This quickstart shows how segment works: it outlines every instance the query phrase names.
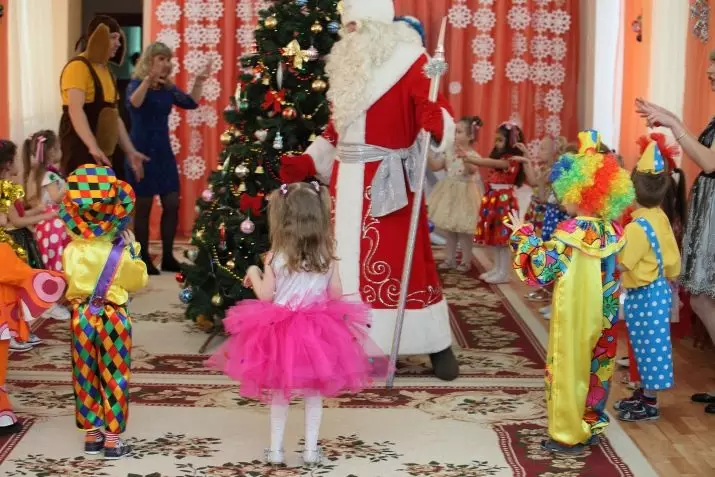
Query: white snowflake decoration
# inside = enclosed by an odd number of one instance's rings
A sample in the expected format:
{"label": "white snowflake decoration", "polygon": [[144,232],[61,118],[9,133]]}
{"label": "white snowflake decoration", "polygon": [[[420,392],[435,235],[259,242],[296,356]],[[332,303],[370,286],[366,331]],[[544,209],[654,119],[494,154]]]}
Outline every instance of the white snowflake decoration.
{"label": "white snowflake decoration", "polygon": [[198,180],[202,179],[206,171],[206,164],[204,159],[200,156],[193,155],[186,158],[183,163],[182,171],[185,177],[190,180]]}
{"label": "white snowflake decoration", "polygon": [[207,61],[211,62],[212,66],[212,72],[217,73],[223,69],[223,59],[221,54],[217,51],[209,51],[204,55]]}
{"label": "white snowflake decoration", "polygon": [[526,29],[529,26],[531,18],[528,9],[525,7],[517,6],[519,7],[512,7],[509,11],[507,15],[507,20],[511,28],[518,31]]}
{"label": "white snowflake decoration", "polygon": [[203,87],[202,94],[205,99],[210,102],[216,101],[220,95],[221,91],[221,87],[220,82],[213,76],[208,78],[205,82]]}
{"label": "white snowflake decoration", "polygon": [[479,0],[478,4],[479,3],[481,5],[489,6],[493,5],[495,0]]}
{"label": "white snowflake decoration", "polygon": [[485,8],[479,8],[473,15],[473,24],[478,30],[483,31],[489,31],[493,29],[496,23],[496,15],[491,9]]}
{"label": "white snowflake decoration", "polygon": [[551,1],[552,0],[534,0],[535,4],[539,7],[541,8],[545,8]]}
{"label": "white snowflake decoration", "polygon": [[556,88],[553,88],[548,91],[544,97],[544,105],[546,109],[550,112],[555,114],[560,112],[563,109],[564,103],[563,95],[560,89]]}
{"label": "white snowflake decoration", "polygon": [[169,116],[168,121],[169,130],[171,131],[175,131],[179,126],[181,122],[181,115],[178,111],[177,109],[173,108]]}
{"label": "white snowflake decoration", "polygon": [[543,107],[544,98],[544,94],[543,89],[539,88],[536,88],[533,99],[534,103],[534,107],[537,111]]}
{"label": "white snowflake decoration", "polygon": [[535,139],[533,140],[528,142],[527,145],[527,149],[529,157],[537,157],[539,153],[541,141],[540,139]]}
{"label": "white snowflake decoration", "polygon": [[552,22],[550,13],[544,10],[536,10],[532,15],[532,19],[531,24],[533,29],[538,33],[543,33],[549,30]]}
{"label": "white snowflake decoration", "polygon": [[198,110],[202,116],[204,123],[208,126],[212,128],[216,127],[218,120],[218,115],[214,106],[204,104],[200,106]]}
{"label": "white snowflake decoration", "polygon": [[512,41],[512,51],[515,56],[520,56],[524,54],[528,51],[527,41],[526,37],[523,33],[517,32],[513,34]]}
{"label": "white snowflake decoration", "polygon": [[205,27],[201,24],[196,23],[190,25],[185,29],[184,36],[185,40],[189,47],[196,48],[200,47],[204,45],[206,41],[206,34]]}
{"label": "white snowflake decoration", "polygon": [[170,136],[170,142],[172,151],[174,155],[175,156],[176,156],[180,153],[181,149],[181,143],[176,135],[172,134]]}
{"label": "white snowflake decoration", "polygon": [[254,13],[253,6],[251,0],[241,0],[236,6],[236,17],[240,19],[244,22],[249,22],[252,20]]}
{"label": "white snowflake decoration", "polygon": [[255,40],[255,35],[253,26],[249,24],[245,24],[238,28],[236,33],[236,37],[238,44],[245,48],[249,47]]}
{"label": "white snowflake decoration", "polygon": [[488,61],[484,60],[480,60],[473,64],[472,69],[472,77],[475,83],[482,85],[487,83],[492,80],[494,76],[495,70],[494,66]]}
{"label": "white snowflake decoration", "polygon": [[562,61],[566,57],[567,51],[567,46],[565,40],[562,38],[555,38],[551,40],[551,57],[556,61]]}
{"label": "white snowflake decoration", "polygon": [[462,4],[457,4],[449,8],[448,14],[448,21],[453,27],[463,29],[467,27],[470,23],[472,19],[472,13],[466,5]]}
{"label": "white snowflake decoration", "polygon": [[461,82],[457,81],[454,81],[449,84],[449,93],[452,95],[457,95],[461,93],[462,91],[462,86]]}
{"label": "white snowflake decoration", "polygon": [[194,155],[199,153],[202,149],[203,145],[203,137],[201,133],[197,130],[192,130],[190,138],[189,150],[190,154]]}
{"label": "white snowflake decoration", "polygon": [[529,76],[529,65],[524,59],[520,58],[513,58],[507,63],[506,70],[506,75],[509,80],[514,83],[520,83],[526,80]]}
{"label": "white snowflake decoration", "polygon": [[570,30],[571,18],[570,14],[563,10],[556,10],[551,13],[551,17],[550,28],[553,33],[557,35],[564,35]]}
{"label": "white snowflake decoration", "polygon": [[189,110],[186,115],[187,119],[187,123],[192,127],[197,127],[201,126],[204,122],[204,118],[201,109]]}
{"label": "white snowflake decoration", "polygon": [[472,41],[472,50],[476,56],[481,57],[487,57],[491,56],[494,52],[495,48],[495,41],[490,35],[484,34],[480,34],[475,37]]}
{"label": "white snowflake decoration", "polygon": [[543,136],[545,127],[544,126],[544,120],[542,116],[537,116],[534,123],[535,125],[535,135],[538,137]]}
{"label": "white snowflake decoration", "polygon": [[216,26],[209,26],[204,28],[205,37],[204,37],[206,45],[216,47],[219,43],[221,39],[221,29]]}
{"label": "white snowflake decoration", "polygon": [[533,57],[539,60],[543,60],[548,56],[551,51],[551,41],[548,37],[541,35],[537,35],[532,39],[531,44],[531,52]]}
{"label": "white snowflake decoration", "polygon": [[163,0],[158,6],[155,13],[157,20],[162,24],[167,26],[176,24],[181,17],[181,9],[175,0]]}
{"label": "white snowflake decoration", "polygon": [[552,115],[547,118],[545,125],[545,129],[546,133],[550,135],[555,137],[560,136],[561,132],[561,118],[557,115]]}
{"label": "white snowflake decoration", "polygon": [[171,28],[165,28],[160,31],[157,35],[156,40],[165,44],[173,51],[174,51],[180,46],[181,42],[181,36],[175,29]]}
{"label": "white snowflake decoration", "polygon": [[208,0],[206,6],[204,13],[205,18],[210,21],[219,21],[224,15],[224,4],[223,0]]}
{"label": "white snowflake decoration", "polygon": [[526,3],[528,1],[526,0],[512,0],[512,4],[517,5],[522,5]]}
{"label": "white snowflake decoration", "polygon": [[188,19],[193,21],[197,21],[201,19],[203,15],[204,4],[202,0],[187,0],[184,6],[184,16]]}
{"label": "white snowflake decoration", "polygon": [[192,74],[197,74],[205,67],[206,63],[206,55],[203,51],[199,50],[191,50],[186,53],[184,60],[187,71]]}
{"label": "white snowflake decoration", "polygon": [[548,83],[550,79],[550,68],[548,64],[541,61],[537,61],[532,64],[530,68],[530,76],[531,80],[535,85],[542,86]]}
{"label": "white snowflake decoration", "polygon": [[558,63],[556,64],[552,64],[549,69],[549,83],[553,86],[559,86],[564,83],[566,74],[565,69],[563,65]]}

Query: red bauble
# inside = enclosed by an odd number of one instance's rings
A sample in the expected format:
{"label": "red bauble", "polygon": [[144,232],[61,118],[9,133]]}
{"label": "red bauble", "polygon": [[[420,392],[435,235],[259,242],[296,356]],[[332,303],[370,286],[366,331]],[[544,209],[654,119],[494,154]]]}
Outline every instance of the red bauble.
{"label": "red bauble", "polygon": [[176,280],[178,283],[183,284],[186,280],[186,278],[184,274],[180,272],[176,274]]}
{"label": "red bauble", "polygon": [[284,119],[288,120],[292,120],[296,118],[297,116],[297,111],[292,107],[288,107],[283,110],[282,115]]}

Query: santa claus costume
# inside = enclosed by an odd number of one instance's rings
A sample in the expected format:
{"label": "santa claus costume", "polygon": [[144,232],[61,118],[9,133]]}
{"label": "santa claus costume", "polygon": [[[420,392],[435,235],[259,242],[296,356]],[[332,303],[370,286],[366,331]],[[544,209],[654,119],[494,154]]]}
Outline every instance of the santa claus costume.
{"label": "santa claus costume", "polygon": [[[342,21],[346,27],[327,60],[326,69],[331,82],[328,97],[332,104],[332,119],[325,131],[301,156],[282,157],[281,177],[284,182],[295,182],[314,176],[329,182],[334,202],[335,232],[344,293],[360,298],[372,307],[371,337],[386,354],[390,352],[395,326],[413,198],[412,185],[416,183],[417,164],[422,157],[419,138],[422,130],[429,132],[437,144],[435,152],[443,152],[453,144],[455,124],[444,97],[433,103],[428,98],[430,81],[423,70],[428,58],[418,32],[405,22],[396,21],[392,0],[345,0]],[[450,381],[458,376],[459,368],[453,352],[448,307],[443,295],[431,248],[426,208],[422,207],[420,217],[399,355],[429,354],[437,377]]]}

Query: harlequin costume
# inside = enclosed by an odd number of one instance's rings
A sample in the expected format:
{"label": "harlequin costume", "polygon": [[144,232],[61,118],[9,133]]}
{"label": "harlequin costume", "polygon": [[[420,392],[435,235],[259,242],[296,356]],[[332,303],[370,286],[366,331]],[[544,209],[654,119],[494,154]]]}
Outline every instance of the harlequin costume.
{"label": "harlequin costume", "polygon": [[[363,54],[358,51],[347,51],[348,41],[337,41],[326,63],[326,71],[332,79],[328,97],[331,102],[331,120],[323,135],[314,141],[302,156],[282,156],[280,174],[283,182],[294,182],[315,176],[329,183],[335,206],[335,230],[342,283],[346,294],[358,296],[371,306],[372,322],[371,337],[385,353],[390,353],[396,322],[400,286],[414,194],[416,163],[422,157],[420,131],[427,130],[439,144],[434,152],[444,152],[453,146],[455,126],[447,99],[440,95],[436,103],[428,101],[430,81],[422,71],[428,60],[420,35],[403,21],[393,22],[395,10],[392,0],[344,0],[343,24],[355,21],[359,25],[369,21],[382,32],[380,41],[375,44],[384,59],[378,64],[368,60],[358,82],[351,62],[345,62],[345,56]],[[458,376],[458,364],[452,349],[452,336],[447,302],[444,298],[431,247],[427,211],[424,205],[420,214],[400,350],[400,355],[429,354],[437,377],[450,380]]]}
{"label": "harlequin costume", "polygon": [[563,204],[577,206],[584,215],[560,223],[550,241],[544,242],[535,235],[533,226],[526,224],[512,234],[511,244],[515,254],[514,267],[520,279],[530,285],[543,286],[555,282],[545,379],[548,417],[549,440],[542,443],[545,449],[555,452],[580,452],[585,445],[596,443],[595,437],[606,430],[608,423],[605,408],[613,372],[616,347],[615,325],[618,318],[619,286],[616,276],[617,254],[624,245],[621,228],[613,221],[634,199],[632,184],[626,172],[619,167],[615,156],[590,152],[564,155],[555,164],[551,175],[554,191]]}
{"label": "harlequin costume", "polygon": [[[22,342],[28,340],[30,335],[29,321],[40,316],[62,298],[66,285],[64,277],[61,273],[52,272],[30,268],[25,261],[16,254],[18,248],[4,229],[0,228],[0,300],[0,435],[14,434],[21,430],[22,426],[12,409],[5,386],[7,373],[10,339],[15,338]],[[24,195],[22,188],[4,180],[0,184],[0,215],[6,215],[9,208]]]}
{"label": "harlequin costume", "polygon": [[122,37],[120,50],[115,57],[121,65],[127,45],[123,32],[115,19],[101,14],[92,20],[89,25],[87,46],[84,52],[70,60],[63,69],[60,80],[60,85],[63,107],[63,112],[60,122],[59,133],[62,149],[62,173],[66,176],[82,165],[95,162],[87,147],[77,134],[70,118],[68,106],[69,102],[68,91],[72,89],[82,90],[85,94],[85,103],[83,108],[92,132],[99,148],[109,158],[113,158],[118,142],[119,121],[118,98],[116,81],[108,66],[111,48],[110,35],[118,32]]}
{"label": "harlequin costume", "polygon": [[[120,458],[131,449],[116,439],[127,427],[132,337],[132,323],[127,308],[129,293],[141,290],[148,282],[146,266],[140,258],[137,244],[124,244],[119,235],[128,225],[135,198],[133,190],[127,183],[118,180],[111,169],[88,164],[76,169],[67,179],[67,192],[59,211],[60,218],[64,221],[73,238],[64,253],[63,264],[68,280],[67,298],[72,304],[72,360],[76,426],[87,433],[85,452],[96,455],[104,448],[105,459]],[[105,430],[107,442],[100,431]]]}
{"label": "harlequin costume", "polygon": [[[632,211],[633,221],[625,227],[626,246],[619,253],[619,260],[623,270],[622,283],[626,293],[624,308],[629,337],[640,376],[641,388],[637,390],[632,397],[615,404],[620,419],[628,421],[650,420],[660,416],[654,392],[670,389],[674,383],[674,376],[670,327],[673,295],[669,281],[680,275],[680,256],[677,242],[665,212],[657,206],[650,208],[640,208]],[[650,141],[636,167],[637,173],[665,177],[668,173],[665,160],[657,142]]]}

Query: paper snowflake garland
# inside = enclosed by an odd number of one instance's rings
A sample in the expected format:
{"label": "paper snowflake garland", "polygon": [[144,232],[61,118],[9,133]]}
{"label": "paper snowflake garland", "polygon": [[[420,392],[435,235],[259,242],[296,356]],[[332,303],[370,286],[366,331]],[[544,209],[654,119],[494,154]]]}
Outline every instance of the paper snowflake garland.
{"label": "paper snowflake garland", "polygon": [[710,8],[708,0],[695,0],[690,8],[690,16],[694,21],[692,29],[693,34],[703,43],[707,43],[709,40],[709,22]]}

